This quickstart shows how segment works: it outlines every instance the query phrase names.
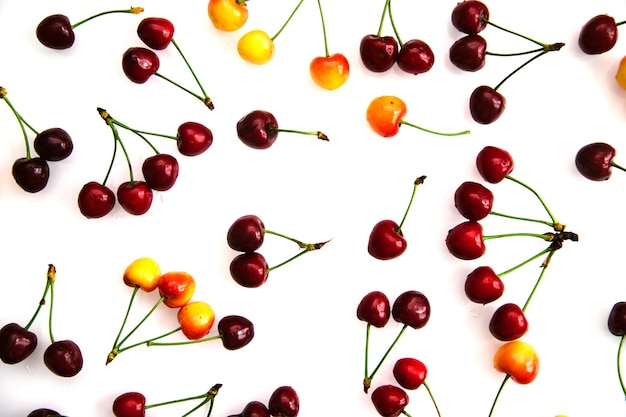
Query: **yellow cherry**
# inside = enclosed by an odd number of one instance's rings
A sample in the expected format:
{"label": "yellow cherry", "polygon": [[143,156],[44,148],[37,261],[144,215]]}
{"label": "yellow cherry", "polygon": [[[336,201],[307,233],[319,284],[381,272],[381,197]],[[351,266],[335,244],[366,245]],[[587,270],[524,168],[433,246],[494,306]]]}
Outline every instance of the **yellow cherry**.
{"label": "yellow cherry", "polygon": [[245,61],[259,65],[265,64],[273,58],[275,50],[274,42],[267,33],[261,30],[252,30],[241,37],[237,45],[237,49],[239,54]]}
{"label": "yellow cherry", "polygon": [[617,72],[615,77],[618,84],[624,89],[626,89],[626,56],[621,59],[621,60],[619,64]]}
{"label": "yellow cherry", "polygon": [[246,22],[248,18],[248,11],[246,3],[247,0],[210,0],[208,4],[208,15],[214,27],[219,30],[230,32],[240,29]]}
{"label": "yellow cherry", "polygon": [[196,340],[201,338],[208,334],[214,324],[215,318],[214,312],[210,305],[202,301],[188,302],[180,308],[177,315],[177,319],[181,327],[183,333],[189,340]]}
{"label": "yellow cherry", "polygon": [[143,291],[150,292],[155,290],[159,279],[161,275],[160,267],[154,259],[146,257],[142,257],[137,259],[128,265],[123,274],[123,280],[125,284],[131,287],[139,286]]}

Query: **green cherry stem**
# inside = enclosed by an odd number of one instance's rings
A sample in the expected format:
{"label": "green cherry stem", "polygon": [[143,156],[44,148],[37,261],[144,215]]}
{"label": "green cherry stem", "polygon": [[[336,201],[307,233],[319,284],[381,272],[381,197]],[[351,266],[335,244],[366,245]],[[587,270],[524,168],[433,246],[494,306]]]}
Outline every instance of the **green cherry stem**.
{"label": "green cherry stem", "polygon": [[130,9],[118,10],[112,10],[98,13],[80,21],[72,25],[72,30],[83,24],[91,20],[104,15],[116,13],[122,13],[139,14],[144,11],[144,7],[131,7]]}
{"label": "green cherry stem", "polygon": [[371,378],[369,378],[369,345],[371,329],[371,324],[368,322],[366,326],[365,350],[364,359],[364,378],[363,380],[364,390],[366,394],[371,384]]}
{"label": "green cherry stem", "polygon": [[16,118],[20,126],[23,136],[25,144],[26,154],[26,159],[31,159],[30,147],[28,137],[25,126],[29,128],[33,133],[38,134],[38,133],[33,127],[28,124],[15,108],[7,97],[7,92],[4,87],[0,87],[0,97],[9,107]]}
{"label": "green cherry stem", "polygon": [[54,284],[56,280],[56,271],[55,267],[50,263],[47,275],[50,283],[49,289],[50,293],[49,306],[48,329],[51,344],[55,342],[52,329],[52,323],[54,295]]}
{"label": "green cherry stem", "polygon": [[326,29],[324,17],[321,2],[321,0],[317,0],[321,20],[323,35],[325,51],[325,56],[328,57],[330,56],[328,45]]}
{"label": "green cherry stem", "polygon": [[533,222],[542,224],[547,225],[554,228],[555,224],[551,222],[543,220],[528,218],[516,216],[505,214],[498,212],[492,211],[488,214],[505,218],[514,219],[530,222]]}
{"label": "green cherry stem", "polygon": [[158,150],[146,136],[147,135],[162,137],[176,140],[177,138],[173,136],[150,132],[139,130],[131,127],[123,123],[107,114],[107,117],[110,122],[115,125],[131,132],[135,134],[141,138],[155,153],[159,154]]}
{"label": "green cherry stem", "polygon": [[[535,283],[523,307],[522,308],[522,312],[526,312],[527,309],[529,304],[535,293],[539,285],[542,280],[546,270],[549,262],[544,262],[541,267],[541,271],[538,278]],[[552,249],[549,253],[548,257],[550,257],[550,259],[553,252]]]}
{"label": "green cherry stem", "polygon": [[[182,330],[180,326],[177,328],[170,331],[155,337],[139,342],[133,344],[122,348],[118,349],[118,353],[143,345],[150,346],[154,345],[157,340],[160,340],[178,332]],[[171,342],[174,344],[181,344],[181,342]]]}
{"label": "green cherry stem", "polygon": [[620,170],[622,171],[626,171],[626,168],[621,166],[622,165],[617,165],[619,164],[612,162],[614,161],[611,161],[610,166],[615,167],[615,168]]}
{"label": "green cherry stem", "polygon": [[[527,40],[533,43],[542,47],[541,50],[542,50],[546,49],[553,45],[549,45],[526,36],[514,31],[505,28],[492,22],[487,19],[482,18],[481,20],[486,23],[501,30]],[[564,44],[560,46],[562,47]],[[552,44],[555,45],[557,44]]]}
{"label": "green cherry stem", "polygon": [[449,133],[445,132],[441,132],[432,130],[416,125],[405,120],[402,120],[398,123],[401,125],[406,125],[421,130],[425,132],[442,136],[458,136],[468,134],[470,133],[470,130],[466,130],[458,132]]}
{"label": "green cherry stem", "polygon": [[554,227],[555,231],[559,231],[564,230],[564,226],[557,221],[545,202],[537,192],[531,187],[525,183],[509,175],[508,174],[505,178],[518,184],[525,188],[535,195],[547,213],[550,218],[552,222],[552,226]]}
{"label": "green cherry stem", "polygon": [[207,94],[203,86],[200,81],[195,72],[192,68],[186,57],[183,53],[181,49],[174,39],[172,39],[171,42],[174,46],[185,63],[188,69],[192,75],[201,91],[204,97],[202,100],[209,109],[212,110],[214,109],[214,105],[211,99]]}
{"label": "green cherry stem", "polygon": [[140,289],[138,285],[133,288],[133,292],[131,294],[130,300],[127,307],[122,323],[119,330],[112,347],[112,350],[117,346],[120,338],[122,334],[123,330],[126,325],[131,309],[132,306],[136,297],[136,296]]}
{"label": "green cherry stem", "polygon": [[126,149],[119,135],[119,133],[113,119],[105,109],[97,108],[98,112],[112,131],[115,143],[116,143],[111,163],[104,182],[102,183],[104,184],[108,178],[111,169],[115,158],[117,144],[118,142],[121,147],[127,162],[129,173],[130,182],[132,183],[134,181],[134,177],[132,165],[130,158]]}
{"label": "green cherry stem", "polygon": [[626,385],[625,385],[622,373],[621,366],[621,356],[624,344],[626,339],[626,335],[622,335],[624,336],[621,336],[620,341],[617,352],[617,372],[619,380],[620,385],[625,396],[626,398]]}
{"label": "green cherry stem", "polygon": [[274,266],[268,268],[268,273],[294,260],[307,253],[312,251],[321,249],[325,244],[330,241],[322,242],[311,244],[306,244],[298,243],[303,250],[299,252],[295,255],[280,263]]}
{"label": "green cherry stem", "polygon": [[386,0],[384,6],[383,11],[381,15],[381,19],[380,19],[377,35],[379,37],[383,36],[382,35],[382,33],[384,22],[387,12],[389,6],[390,0]]}
{"label": "green cherry stem", "polygon": [[293,17],[302,4],[304,0],[300,0],[296,6],[293,10],[288,18],[281,27],[275,35],[270,38],[273,41],[279,36]]}
{"label": "green cherry stem", "polygon": [[542,48],[541,51],[523,63],[501,80],[493,89],[497,91],[506,81],[523,68],[535,60],[549,52],[553,51],[557,51],[561,49],[564,43],[559,43],[550,45],[546,48]]}
{"label": "green cherry stem", "polygon": [[199,395],[158,403],[147,405],[143,409],[148,409],[190,401],[198,400],[202,400],[201,402],[183,415],[182,417],[188,416],[206,404],[210,402],[210,405],[207,417],[209,417],[211,414],[215,397],[222,386],[222,384],[216,384],[207,392]]}
{"label": "green cherry stem", "polygon": [[504,377],[502,382],[498,390],[491,407],[488,417],[491,417],[495,408],[497,402],[507,382],[510,379],[511,375],[507,373]]}
{"label": "green cherry stem", "polygon": [[496,275],[500,278],[520,268],[538,258],[550,252],[551,248],[547,248],[543,250],[518,264],[513,267],[498,274]]}
{"label": "green cherry stem", "polygon": [[509,237],[534,237],[539,238],[546,241],[553,241],[554,235],[550,233],[538,234],[539,233],[516,232],[515,233],[511,233],[492,235],[487,235],[483,236],[483,240],[488,240]]}
{"label": "green cherry stem", "polygon": [[329,141],[329,139],[327,135],[320,131],[306,131],[287,129],[278,128],[274,128],[273,131],[276,132],[297,133],[295,134],[310,135],[315,136],[319,139],[325,141]]}
{"label": "green cherry stem", "polygon": [[204,97],[194,92],[171,79],[158,72],[153,75],[158,77],[179,88],[187,93],[203,102],[211,110],[213,110],[213,103],[208,97]]}
{"label": "green cherry stem", "polygon": [[423,381],[422,385],[425,387],[432,402],[434,406],[437,413],[438,417],[441,417],[441,413],[438,406],[433,394],[429,386],[426,382],[427,381]]}
{"label": "green cherry stem", "polygon": [[371,385],[371,381],[382,365],[385,360],[388,356],[395,345],[396,345],[400,338],[406,330],[408,326],[407,324],[404,324],[400,331],[379,361],[377,365],[371,373],[367,376],[365,378],[363,383],[364,387],[364,392],[367,393]]}
{"label": "green cherry stem", "polygon": [[153,339],[142,342],[148,346],[177,346],[194,344],[203,343],[209,341],[217,340],[223,338],[220,334],[208,336],[200,339],[189,340],[172,342],[157,342],[156,340],[163,338],[181,329],[177,329]]}
{"label": "green cherry stem", "polygon": [[391,0],[387,0],[386,5],[387,9],[389,13],[389,17],[391,25],[399,46],[402,48],[403,44],[396,26],[395,23],[392,13],[391,4]]}
{"label": "green cherry stem", "polygon": [[53,265],[49,263],[48,268],[46,283],[44,290],[37,307],[33,315],[29,321],[24,327],[27,331],[31,327],[39,313],[41,309],[46,303],[46,298],[48,293],[54,282],[55,278],[55,270]]}
{"label": "green cherry stem", "polygon": [[418,186],[424,183],[424,181],[427,177],[423,175],[423,176],[418,177],[414,182],[412,194],[406,209],[404,213],[403,217],[396,230],[396,233],[399,233],[407,217],[414,200]]}

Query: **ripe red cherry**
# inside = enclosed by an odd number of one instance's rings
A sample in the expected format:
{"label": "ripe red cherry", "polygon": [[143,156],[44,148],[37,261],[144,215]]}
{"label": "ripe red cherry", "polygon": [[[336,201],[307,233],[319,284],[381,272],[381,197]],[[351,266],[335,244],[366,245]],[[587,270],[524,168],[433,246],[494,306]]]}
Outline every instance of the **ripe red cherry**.
{"label": "ripe red cherry", "polygon": [[397,257],[404,253],[407,247],[407,242],[403,235],[402,230],[400,230],[397,223],[391,220],[382,220],[374,226],[370,234],[368,244],[368,253],[375,258],[382,260],[389,260]]}
{"label": "ripe red cherry", "polygon": [[276,417],[295,417],[298,415],[300,406],[299,402],[299,398],[295,390],[290,386],[282,386],[275,389],[271,395],[267,405],[271,416]]}
{"label": "ripe red cherry", "polygon": [[485,218],[491,211],[494,198],[493,193],[482,184],[471,181],[466,181],[459,186],[455,192],[454,197],[454,202],[455,206],[461,215],[469,220],[473,220],[476,221]]}
{"label": "ripe red cherry", "polygon": [[481,36],[477,34],[472,34],[463,37],[453,43],[449,50],[449,60],[458,68],[465,71],[474,72],[480,70],[485,66],[486,60],[487,44],[485,39]]}
{"label": "ripe red cherry", "polygon": [[504,291],[504,285],[502,281],[490,266],[480,266],[473,270],[467,277],[465,283],[465,295],[473,302],[481,304],[486,304],[494,301],[501,297]]}
{"label": "ripe red cherry", "polygon": [[175,183],[177,179],[179,170],[179,165],[175,157],[170,154],[157,154],[145,159],[142,165],[142,172],[147,185],[154,190],[161,191],[169,190]]}
{"label": "ripe red cherry", "polygon": [[479,86],[470,94],[469,107],[472,118],[478,123],[483,124],[490,124],[496,121],[501,116],[505,109],[506,101],[505,97],[493,88],[488,86]]}
{"label": "ripe red cherry", "polygon": [[612,146],[606,143],[597,142],[583,146],[577,153],[575,159],[575,165],[579,172],[586,178],[595,181],[599,181],[608,180],[612,173],[611,169],[616,152]]}
{"label": "ripe red cherry", "polygon": [[12,174],[15,181],[23,190],[32,193],[39,192],[45,188],[49,179],[49,166],[45,159],[39,157],[29,158],[23,157],[16,159],[12,167]]}
{"label": "ripe red cherry", "polygon": [[489,11],[486,5],[480,1],[472,0],[464,0],[457,3],[452,12],[451,19],[453,26],[460,31],[467,34],[473,34],[481,32],[487,25],[487,21],[489,18]]}
{"label": "ripe red cherry", "polygon": [[236,128],[239,139],[248,146],[255,149],[266,149],[273,145],[278,135],[278,124],[274,115],[269,112],[261,110],[255,110],[246,115],[237,122]]}
{"label": "ripe red cherry", "polygon": [[213,137],[211,130],[199,123],[193,122],[185,122],[179,126],[177,133],[177,147],[180,153],[186,156],[196,156],[203,153],[212,145]]}
{"label": "ripe red cherry", "polygon": [[512,172],[514,168],[514,164],[513,159],[509,153],[503,149],[492,146],[485,146],[478,154],[476,158],[476,166],[479,173],[484,180],[493,184],[501,182],[504,178]]}
{"label": "ripe red cherry", "polygon": [[144,395],[138,392],[128,392],[118,396],[114,401],[112,407],[113,414],[117,417],[141,417],[145,416],[145,406],[146,400]]}
{"label": "ripe red cherry", "polygon": [[94,181],[85,184],[81,189],[78,196],[78,206],[81,213],[84,216],[88,218],[100,218],[111,212],[114,207],[116,200],[114,192],[106,186]]}
{"label": "ripe red cherry", "polygon": [[72,377],[79,373],[83,366],[83,358],[82,353],[78,345],[74,342],[70,340],[62,340],[58,341],[55,341],[48,346],[44,353],[44,362],[47,368],[55,374],[64,377]]}
{"label": "ripe red cherry", "polygon": [[131,47],[123,54],[122,61],[122,67],[125,74],[131,81],[140,84],[144,83],[159,70],[160,63],[159,59],[155,52],[146,48],[140,47]]}
{"label": "ripe red cherry", "polygon": [[61,416],[61,414],[56,411],[46,408],[39,408],[41,409],[34,410],[30,412],[27,416],[28,417],[42,417],[57,416]]}
{"label": "ripe red cherry", "polygon": [[151,206],[153,198],[153,194],[152,190],[145,181],[128,181],[119,185],[117,192],[117,199],[124,210],[133,215],[141,215],[146,213]]}
{"label": "ripe red cherry", "polygon": [[392,68],[396,62],[398,57],[398,41],[392,36],[381,36],[370,34],[365,36],[361,39],[359,53],[364,66],[370,71],[380,73],[385,72]]}
{"label": "ripe red cherry", "polygon": [[174,26],[172,22],[164,18],[156,17],[150,17],[142,20],[139,24],[137,29],[137,33],[140,39],[150,48],[158,50],[162,50],[168,47],[172,40],[174,33]]}
{"label": "ripe red cherry", "polygon": [[267,280],[269,273],[268,265],[263,255],[257,252],[246,252],[237,256],[231,261],[230,268],[231,277],[241,286],[249,288],[255,288],[264,284]]}
{"label": "ripe red cherry", "polygon": [[483,229],[481,224],[475,221],[467,221],[456,226],[449,230],[446,239],[446,245],[450,253],[454,256],[460,259],[467,260],[477,259],[484,254],[486,249],[483,238]]}
{"label": "ripe red cherry", "polygon": [[265,226],[261,219],[255,215],[244,215],[235,220],[227,231],[227,242],[230,248],[237,251],[244,252],[253,252],[260,248],[264,242],[265,232]]}
{"label": "ripe red cherry", "polygon": [[234,415],[228,417],[270,417],[269,411],[265,404],[259,401],[249,401],[244,408],[241,413]]}
{"label": "ripe red cherry", "polygon": [[67,132],[60,128],[50,128],[39,133],[36,136],[33,143],[35,150],[40,157],[48,161],[59,161],[67,158],[73,152],[73,143],[71,138]]}
{"label": "ripe red cherry", "polygon": [[69,19],[67,16],[60,14],[55,14],[46,17],[39,23],[36,29],[36,36],[40,43],[49,48],[61,50],[70,48],[74,43],[76,37]]}
{"label": "ripe red cherry", "polygon": [[612,49],[616,44],[618,37],[618,29],[614,18],[605,14],[592,17],[588,22],[583,25],[579,34],[578,44],[581,50],[587,54],[602,54]]}
{"label": "ripe red cherry", "polygon": [[405,72],[416,75],[427,72],[433,67],[435,58],[432,50],[426,42],[416,39],[412,39],[403,44],[398,52],[397,63],[399,68]]}
{"label": "ripe red cherry", "polygon": [[372,291],[365,295],[360,302],[357,308],[357,318],[362,321],[364,321],[373,326],[379,328],[384,327],[388,322],[390,318],[391,310],[389,299],[385,294],[380,291]]}
{"label": "ripe red cherry", "polygon": [[392,315],[395,321],[409,326],[415,329],[419,329],[425,326],[429,320],[431,311],[429,301],[423,293],[413,290],[409,290],[398,296],[394,302],[392,308]]}
{"label": "ripe red cherry", "polygon": [[0,328],[0,360],[7,364],[15,364],[20,362],[27,358],[36,348],[38,340],[36,334],[15,323],[9,323]]}
{"label": "ripe red cherry", "polygon": [[489,324],[489,329],[492,335],[497,339],[503,341],[510,341],[518,339],[524,335],[528,329],[528,323],[523,311],[517,304],[511,303],[507,303],[500,306],[494,313]]}
{"label": "ripe red cherry", "polygon": [[376,388],[371,395],[371,399],[374,406],[379,414],[384,417],[396,417],[400,415],[408,404],[409,402],[409,396],[402,388],[392,385],[383,385]]}
{"label": "ripe red cherry", "polygon": [[626,335],[626,302],[616,302],[610,312],[607,323],[609,331],[614,335],[620,337]]}
{"label": "ripe red cherry", "polygon": [[393,373],[394,377],[401,387],[411,390],[415,390],[421,386],[425,380],[427,375],[427,369],[424,363],[414,358],[407,357],[397,360],[393,368]]}
{"label": "ripe red cherry", "polygon": [[222,343],[225,348],[229,350],[236,350],[241,348],[250,343],[254,336],[254,326],[252,322],[245,317],[234,315],[230,315],[222,318],[218,323],[218,332],[221,338]]}

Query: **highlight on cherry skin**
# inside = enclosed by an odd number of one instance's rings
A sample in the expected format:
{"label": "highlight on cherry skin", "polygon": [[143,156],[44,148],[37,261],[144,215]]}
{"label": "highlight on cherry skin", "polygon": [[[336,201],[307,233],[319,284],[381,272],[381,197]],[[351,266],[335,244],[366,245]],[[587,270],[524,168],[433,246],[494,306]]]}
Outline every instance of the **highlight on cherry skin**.
{"label": "highlight on cherry skin", "polygon": [[504,289],[504,283],[491,267],[487,266],[479,266],[469,273],[465,281],[464,290],[467,298],[473,302],[484,305],[492,302],[498,299],[503,295]]}
{"label": "highlight on cherry skin", "polygon": [[503,149],[492,146],[486,146],[477,154],[476,161],[476,166],[477,170],[483,179],[491,184],[495,184],[500,182],[514,170],[514,162],[510,153]]}
{"label": "highlight on cherry skin", "polygon": [[624,23],[624,21],[617,23],[613,17],[606,14],[601,14],[592,17],[582,26],[579,34],[578,41],[579,48],[585,53],[591,55],[598,55],[610,51],[616,45],[618,38],[618,26]]}
{"label": "highlight on cherry skin", "polygon": [[243,27],[247,21],[249,12],[246,4],[248,0],[209,0],[207,10],[208,16],[212,24],[216,29],[227,32],[233,32]]}
{"label": "highlight on cherry skin", "polygon": [[268,401],[268,409],[271,416],[276,417],[295,417],[299,414],[300,406],[300,402],[299,397],[296,391],[292,386],[285,385],[276,388],[272,393]]}
{"label": "highlight on cherry skin", "polygon": [[579,149],[575,157],[575,165],[579,173],[589,180],[596,181],[607,181],[611,176],[613,167],[622,171],[626,171],[626,169],[614,162],[616,151],[614,147],[607,143],[601,142],[595,142],[586,145]]}
{"label": "highlight on cherry skin", "polygon": [[471,181],[466,181],[459,186],[455,192],[454,197],[454,205],[462,216],[469,220],[476,221],[483,219],[491,212],[494,200],[493,193],[483,185],[479,183]]}
{"label": "highlight on cherry skin", "polygon": [[368,325],[380,328],[384,327],[388,323],[391,316],[391,305],[387,295],[380,291],[371,291],[362,298],[358,305],[356,314],[358,319],[367,323]]}
{"label": "highlight on cherry skin", "polygon": [[377,412],[383,417],[396,417],[402,414],[408,415],[404,410],[409,403],[409,395],[401,388],[390,384],[386,384],[377,387],[371,394],[371,400]]}
{"label": "highlight on cherry skin", "polygon": [[481,32],[486,28],[489,17],[489,11],[487,6],[482,2],[475,0],[464,0],[457,3],[453,9],[451,15],[451,22],[454,27],[461,32],[469,35]]}
{"label": "highlight on cherry skin", "polygon": [[450,253],[458,259],[467,260],[471,260],[476,259],[484,255],[486,248],[483,237],[483,227],[478,221],[467,221],[459,224],[449,230],[445,240],[446,245]]}

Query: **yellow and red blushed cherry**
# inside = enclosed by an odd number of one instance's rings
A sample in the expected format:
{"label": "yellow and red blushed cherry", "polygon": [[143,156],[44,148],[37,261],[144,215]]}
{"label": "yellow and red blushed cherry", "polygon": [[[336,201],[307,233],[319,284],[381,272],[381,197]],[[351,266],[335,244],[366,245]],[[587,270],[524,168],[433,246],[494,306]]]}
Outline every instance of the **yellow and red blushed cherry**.
{"label": "yellow and red blushed cherry", "polygon": [[466,296],[473,302],[481,304],[487,304],[500,298],[504,291],[504,284],[500,277],[496,274],[492,268],[488,266],[481,266],[476,268],[467,276],[464,287]]}
{"label": "yellow and red blushed cherry", "polygon": [[112,211],[115,205],[116,199],[115,194],[111,189],[104,185],[94,181],[90,181],[83,186],[79,192],[77,200],[79,209],[82,215],[88,218],[100,218],[106,215]]}
{"label": "yellow and red blushed cherry", "polygon": [[413,290],[408,290],[399,295],[394,301],[392,308],[392,317],[398,322],[415,329],[419,329],[425,326],[428,322],[430,317],[431,311],[429,300],[424,294],[419,291]]}
{"label": "yellow and red blushed cherry", "polygon": [[300,404],[299,396],[293,387],[289,386],[280,386],[273,391],[268,401],[268,409],[271,416],[276,417],[295,417],[299,414]]}
{"label": "yellow and red blushed cherry", "polygon": [[209,19],[214,27],[219,30],[229,32],[235,31],[241,28],[247,22],[248,16],[247,0],[209,0],[207,10]]}
{"label": "yellow and red blushed cherry", "polygon": [[409,396],[402,388],[389,384],[378,386],[371,394],[371,400],[377,412],[383,417],[397,417],[404,412],[405,407],[409,404]]}
{"label": "yellow and red blushed cherry", "polygon": [[142,257],[131,262],[126,268],[123,274],[123,282],[130,287],[139,287],[146,292],[152,292],[157,288],[158,282],[161,276],[161,270],[159,264],[154,259],[147,257]]}
{"label": "yellow and red blushed cherry", "polygon": [[391,316],[391,308],[389,299],[382,291],[371,291],[362,298],[358,305],[356,315],[359,320],[367,322],[368,324],[378,328],[384,327],[388,322]]}
{"label": "yellow and red blushed cherry", "polygon": [[424,382],[427,375],[427,368],[425,364],[417,359],[410,357],[406,357],[397,360],[392,371],[395,379],[401,387],[411,390],[417,390]]}
{"label": "yellow and red blushed cherry", "polygon": [[497,339],[503,341],[510,341],[518,339],[528,332],[528,322],[522,309],[516,303],[505,303],[497,308],[493,314],[489,324],[489,332]]}
{"label": "yellow and red blushed cherry", "polygon": [[245,33],[239,40],[237,44],[237,51],[241,58],[250,63],[257,65],[262,65],[268,63],[273,58],[275,51],[275,46],[272,39],[264,30],[256,29]]}
{"label": "yellow and red blushed cherry", "polygon": [[153,199],[153,192],[152,190],[145,181],[140,181],[134,180],[124,182],[119,185],[117,191],[117,199],[121,207],[127,212],[134,215],[141,215],[146,213],[151,206]]}
{"label": "yellow and red blushed cherry", "polygon": [[163,304],[171,308],[178,308],[183,306],[190,301],[195,291],[196,285],[195,279],[189,273],[182,271],[172,271],[162,274],[158,281],[157,286],[160,296],[163,297]]}
{"label": "yellow and red blushed cherry", "polygon": [[149,47],[156,50],[162,50],[167,48],[170,44],[173,38],[174,32],[174,25],[170,20],[159,17],[150,17],[142,20],[139,24],[137,29],[137,33],[140,39]]}
{"label": "yellow and red blushed cherry", "polygon": [[196,301],[192,302],[188,302],[180,308],[177,314],[177,320],[180,325],[182,333],[190,340],[197,340],[208,334],[214,324],[215,318],[214,312],[211,306],[205,302],[201,301]]}
{"label": "yellow and red blushed cherry", "polygon": [[182,124],[178,127],[176,136],[177,144],[177,148],[180,153],[186,156],[196,156],[201,154],[207,150],[213,144],[213,135],[211,130],[205,126],[199,123],[190,121]]}
{"label": "yellow and red blushed cherry", "polygon": [[490,183],[495,184],[500,182],[514,170],[514,162],[510,153],[503,149],[492,146],[486,146],[477,154],[476,161],[476,166],[479,173],[484,180]]}
{"label": "yellow and red blushed cherry", "polygon": [[245,346],[251,342],[255,334],[254,324],[248,319],[242,316],[236,315],[228,315],[219,320],[218,325],[218,332],[223,345],[228,350],[237,350]]}
{"label": "yellow and red blushed cherry", "polygon": [[227,243],[231,249],[242,252],[253,252],[260,248],[264,242],[265,232],[265,226],[262,220],[257,215],[244,215],[235,220],[228,229],[227,234]]}
{"label": "yellow and red blushed cherry", "polygon": [[489,17],[489,10],[485,4],[476,0],[461,0],[453,9],[451,15],[451,22],[456,29],[467,34],[475,34],[480,32],[486,28]]}
{"label": "yellow and red blushed cherry", "polygon": [[467,219],[476,221],[484,218],[491,212],[494,199],[493,193],[482,184],[471,181],[466,181],[459,186],[455,192],[454,197],[454,202],[455,206],[461,215]]}
{"label": "yellow and red blushed cherry", "polygon": [[373,99],[368,106],[366,113],[367,122],[374,132],[381,136],[386,138],[394,136],[398,133],[402,122],[407,112],[407,107],[404,101],[398,97],[394,96],[380,96]]}
{"label": "yellow and red blushed cherry", "polygon": [[315,57],[310,64],[310,74],[315,84],[327,90],[334,90],[344,85],[349,78],[350,70],[349,62],[343,54],[337,53],[331,55]]}
{"label": "yellow and red blushed cherry", "polygon": [[483,237],[483,229],[481,224],[476,221],[467,221],[457,225],[448,231],[445,242],[448,249],[451,254],[456,257],[463,260],[471,260],[476,259],[484,255],[486,249]]}
{"label": "yellow and red blushed cherry", "polygon": [[495,353],[493,362],[495,369],[510,376],[512,380],[520,384],[528,384],[535,380],[539,370],[539,357],[533,346],[521,340],[516,340],[507,342],[500,346]]}

